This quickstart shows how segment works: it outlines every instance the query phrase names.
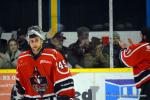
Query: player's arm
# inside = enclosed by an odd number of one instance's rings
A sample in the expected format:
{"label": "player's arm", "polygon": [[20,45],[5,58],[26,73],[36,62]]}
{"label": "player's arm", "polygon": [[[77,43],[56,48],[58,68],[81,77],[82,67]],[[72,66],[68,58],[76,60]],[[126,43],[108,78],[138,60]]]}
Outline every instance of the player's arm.
{"label": "player's arm", "polygon": [[63,57],[60,53],[56,51],[55,54],[56,59],[55,60],[54,65],[55,63],[54,67],[55,66],[53,70],[53,74],[54,86],[54,91],[56,94],[58,98],[56,99],[61,100],[70,100],[70,98],[74,98],[75,96],[74,83],[69,69],[66,63],[66,62]]}
{"label": "player's arm", "polygon": [[24,93],[25,95],[25,88],[23,87],[24,81],[22,78],[21,73],[21,68],[22,64],[20,63],[20,59],[18,59],[17,67],[16,72],[16,86],[17,92],[16,90],[17,94],[17,98],[21,98],[22,100]]}
{"label": "player's arm", "polygon": [[143,60],[144,53],[142,52],[146,49],[143,47],[147,44],[137,45],[133,45],[135,44],[131,45],[131,46],[127,48],[122,50],[120,53],[120,58],[123,63],[128,67],[136,67],[136,63],[137,64],[142,60]]}

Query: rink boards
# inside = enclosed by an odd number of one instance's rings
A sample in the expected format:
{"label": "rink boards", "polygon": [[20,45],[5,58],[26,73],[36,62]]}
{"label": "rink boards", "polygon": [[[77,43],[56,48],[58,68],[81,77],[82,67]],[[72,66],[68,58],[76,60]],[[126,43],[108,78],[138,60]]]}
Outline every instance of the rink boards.
{"label": "rink boards", "polygon": [[[135,88],[132,72],[132,69],[128,68],[118,68],[112,69],[114,68],[110,68],[106,69],[71,69],[75,85],[76,93],[76,100],[138,100],[140,91]],[[16,71],[14,70],[9,70],[1,69],[0,72],[0,99],[9,100],[11,88],[15,82],[15,75]]]}

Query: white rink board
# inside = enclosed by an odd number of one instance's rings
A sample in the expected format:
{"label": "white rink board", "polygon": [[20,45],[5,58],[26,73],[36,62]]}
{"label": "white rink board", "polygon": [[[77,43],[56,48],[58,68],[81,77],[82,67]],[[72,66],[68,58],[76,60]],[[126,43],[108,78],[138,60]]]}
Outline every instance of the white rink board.
{"label": "white rink board", "polygon": [[[99,72],[101,73],[79,73],[73,76],[73,77],[75,84],[75,88],[78,93],[76,94],[78,94],[75,100],[138,100],[140,91],[135,88],[133,81],[133,77],[132,73],[128,72],[123,73],[119,72],[120,73],[114,72],[116,73],[110,72],[105,73]],[[118,91],[120,92],[115,92]],[[109,94],[107,93],[110,92]]]}

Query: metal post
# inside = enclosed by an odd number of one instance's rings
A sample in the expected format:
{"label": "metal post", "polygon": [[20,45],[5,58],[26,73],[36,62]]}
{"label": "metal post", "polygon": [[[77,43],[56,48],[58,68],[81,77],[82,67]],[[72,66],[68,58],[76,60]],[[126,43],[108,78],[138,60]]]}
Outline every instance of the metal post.
{"label": "metal post", "polygon": [[38,0],[38,24],[42,29],[42,0]]}
{"label": "metal post", "polygon": [[113,68],[114,67],[114,63],[113,52],[113,0],[109,0],[109,33],[110,47],[110,68]]}

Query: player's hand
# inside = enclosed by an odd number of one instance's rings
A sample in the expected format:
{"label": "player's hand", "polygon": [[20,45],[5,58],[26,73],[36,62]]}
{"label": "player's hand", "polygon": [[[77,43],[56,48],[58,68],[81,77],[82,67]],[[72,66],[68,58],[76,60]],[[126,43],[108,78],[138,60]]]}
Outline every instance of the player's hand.
{"label": "player's hand", "polygon": [[119,41],[119,44],[122,49],[127,48],[127,44],[125,42],[121,41]]}
{"label": "player's hand", "polygon": [[130,45],[134,44],[133,40],[130,38],[128,38],[128,41]]}

